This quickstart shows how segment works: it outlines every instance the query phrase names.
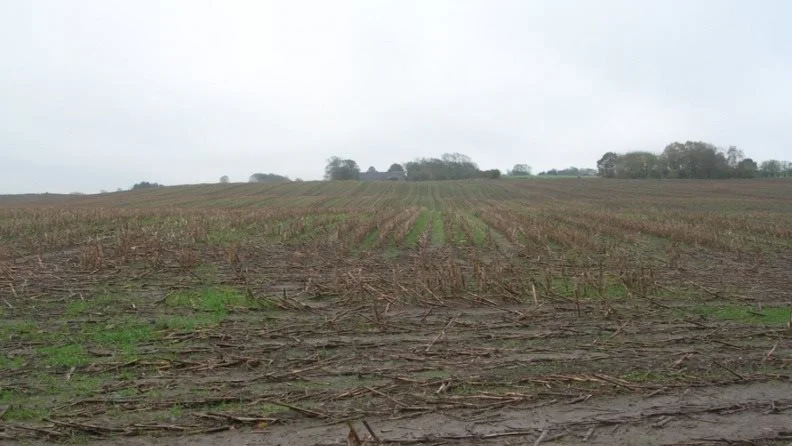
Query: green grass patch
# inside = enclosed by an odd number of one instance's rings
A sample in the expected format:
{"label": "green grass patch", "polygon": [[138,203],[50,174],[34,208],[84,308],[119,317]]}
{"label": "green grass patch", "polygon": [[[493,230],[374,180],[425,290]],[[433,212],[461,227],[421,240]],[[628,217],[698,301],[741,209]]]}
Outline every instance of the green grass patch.
{"label": "green grass patch", "polygon": [[0,356],[0,369],[11,369],[13,370],[18,369],[23,366],[25,362],[23,358],[18,356],[12,357]]}
{"label": "green grass patch", "polygon": [[183,412],[183,410],[182,406],[177,404],[170,407],[169,412],[170,417],[177,419],[181,417]]}
{"label": "green grass patch", "polygon": [[376,246],[379,236],[379,229],[376,229],[366,235],[366,236],[360,244],[359,251],[368,251],[372,249]]}
{"label": "green grass patch", "polygon": [[431,220],[431,244],[434,246],[444,246],[446,243],[446,236],[443,223],[443,217],[442,212],[438,211],[432,211]]}
{"label": "green grass patch", "polygon": [[64,315],[69,317],[73,317],[87,312],[89,305],[84,300],[75,301],[71,302],[67,305],[65,312],[64,310]]}
{"label": "green grass patch", "polygon": [[134,357],[137,353],[139,345],[151,341],[157,337],[154,331],[154,327],[146,321],[135,319],[127,319],[114,323],[110,323],[101,328],[97,329],[89,334],[90,340],[102,347],[107,348],[111,348],[128,357]]}
{"label": "green grass patch", "polygon": [[154,338],[154,333],[150,324],[140,321],[132,320],[118,324],[109,324],[102,328],[92,333],[91,337],[93,341],[102,346],[120,346],[134,344],[149,341]]}
{"label": "green grass patch", "polygon": [[[462,215],[469,223],[472,240],[472,243],[476,246],[483,246],[487,239],[487,233],[490,229],[485,222],[476,216],[469,214]],[[470,241],[464,239],[460,240],[460,244],[469,244]]]}
{"label": "green grass patch", "polygon": [[227,228],[215,229],[208,232],[206,236],[206,241],[208,245],[226,247],[242,240],[244,233],[235,229]]}
{"label": "green grass patch", "polygon": [[176,330],[192,330],[203,327],[216,325],[226,319],[227,315],[220,313],[199,313],[187,316],[175,315],[165,315],[158,318],[155,322],[156,328]]}
{"label": "green grass patch", "polygon": [[[628,296],[628,291],[623,284],[610,282],[607,282],[605,288],[605,297],[614,298],[623,298]],[[592,290],[598,295],[600,291],[597,289]]]}
{"label": "green grass patch", "polygon": [[116,390],[112,395],[117,398],[128,398],[136,396],[139,392],[136,386],[131,386],[133,387],[129,387],[122,389]]}
{"label": "green grass patch", "polygon": [[34,407],[14,406],[9,408],[2,419],[9,421],[39,421],[49,417],[51,413],[49,409],[42,407]]}
{"label": "green grass patch", "polygon": [[247,296],[232,289],[212,287],[197,291],[187,292],[181,292],[169,295],[165,301],[166,305],[173,307],[179,307],[188,308],[198,311],[210,312],[220,314],[227,314],[229,310],[245,308],[243,309],[262,308],[262,303],[251,299]]}
{"label": "green grass patch", "polygon": [[36,350],[43,358],[43,363],[48,366],[55,367],[62,367],[66,368],[71,367],[81,366],[89,363],[89,359],[83,346],[79,344],[70,344],[62,346],[42,347]]}
{"label": "green grass patch", "polygon": [[9,406],[2,418],[5,421],[37,421],[49,417],[50,410],[36,404],[32,404],[27,396],[18,392],[7,390],[0,390],[0,404]]}
{"label": "green grass patch", "polygon": [[112,377],[108,375],[85,375],[77,373],[69,381],[62,384],[62,386],[69,394],[77,396],[85,396],[93,394],[100,390],[103,385],[113,381]]}
{"label": "green grass patch", "polygon": [[[628,292],[623,284],[610,278],[606,278],[602,296],[599,284],[589,283],[578,283],[577,288],[580,299],[623,299],[628,297]],[[558,295],[571,298],[575,296],[576,283],[571,279],[562,277],[553,277],[551,285],[552,291]],[[546,286],[545,278],[541,278],[540,282],[543,287]]]}
{"label": "green grass patch", "polygon": [[7,340],[11,340],[12,337],[17,337],[26,340],[35,340],[41,337],[44,332],[33,322],[29,321],[18,321],[10,320],[8,321],[4,321],[0,326],[0,339]]}
{"label": "green grass patch", "polygon": [[737,306],[700,306],[693,309],[695,313],[719,319],[755,325],[761,325],[781,327],[786,325],[790,320],[792,310],[787,307],[766,307],[760,310],[753,307]]}
{"label": "green grass patch", "polygon": [[107,313],[118,314],[124,312],[128,307],[122,304],[129,301],[129,299],[112,293],[106,293],[93,298],[75,300],[68,303],[63,313],[65,317],[74,317],[87,314],[96,313]]}
{"label": "green grass patch", "polygon": [[669,382],[669,375],[663,375],[652,372],[644,371],[633,371],[621,375],[619,378],[623,380],[635,383],[650,383]]}
{"label": "green grass patch", "polygon": [[37,421],[50,416],[50,408],[77,398],[84,398],[98,393],[103,386],[114,381],[113,375],[106,374],[96,375],[86,375],[78,373],[74,374],[67,382],[60,373],[56,375],[48,373],[34,373],[29,376],[29,390],[25,392],[6,390],[0,390],[0,404],[10,407],[2,419],[9,421]]}
{"label": "green grass patch", "polygon": [[415,246],[422,234],[426,231],[431,219],[430,211],[424,209],[418,217],[410,230],[406,236],[404,241],[406,246]]}
{"label": "green grass patch", "polygon": [[153,326],[159,329],[182,330],[193,330],[197,328],[216,325],[228,319],[230,313],[234,311],[261,310],[273,310],[272,304],[265,301],[259,301],[237,291],[229,288],[210,287],[195,291],[181,292],[169,295],[165,301],[166,305],[172,308],[184,308],[190,310],[185,314],[163,314],[155,320]]}

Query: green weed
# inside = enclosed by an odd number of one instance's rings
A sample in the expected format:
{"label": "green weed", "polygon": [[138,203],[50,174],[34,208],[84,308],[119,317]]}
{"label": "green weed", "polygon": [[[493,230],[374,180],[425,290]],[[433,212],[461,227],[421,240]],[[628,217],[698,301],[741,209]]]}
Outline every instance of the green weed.
{"label": "green weed", "polygon": [[0,356],[0,369],[18,369],[23,366],[25,362],[23,357],[18,356],[12,357]]}
{"label": "green weed", "polygon": [[97,344],[103,347],[117,350],[128,356],[134,356],[137,352],[139,344],[148,342],[152,340],[156,337],[151,324],[141,320],[132,319],[129,319],[109,324],[100,329],[93,331],[90,335],[90,339]]}
{"label": "green weed", "polygon": [[177,419],[181,417],[183,412],[183,409],[181,405],[172,405],[169,410],[169,414],[172,418]]}
{"label": "green weed", "polygon": [[435,246],[442,246],[446,244],[446,235],[444,229],[442,212],[438,211],[433,211],[431,219],[431,244]]}
{"label": "green weed", "polygon": [[[464,218],[469,222],[472,241],[475,246],[483,246],[487,239],[487,231],[490,230],[486,223],[479,218],[473,214],[465,214],[463,218]],[[460,241],[463,245],[470,242],[464,239]]]}
{"label": "green weed", "polygon": [[700,306],[693,309],[695,313],[716,318],[717,319],[732,321],[747,324],[758,325],[775,326],[779,327],[784,326],[790,321],[790,308],[784,307],[766,307],[760,310],[753,307],[735,306]]}
{"label": "green weed", "polygon": [[44,407],[30,404],[27,399],[19,395],[14,394],[11,392],[4,392],[0,391],[0,403],[7,404],[8,408],[3,416],[3,421],[38,421],[50,417],[50,410]]}
{"label": "green weed", "polygon": [[69,381],[65,382],[61,385],[69,394],[77,396],[84,396],[94,394],[104,385],[112,381],[112,377],[105,375],[96,376],[92,375],[74,374]]}
{"label": "green weed", "polygon": [[85,365],[90,361],[83,346],[79,344],[69,344],[64,346],[52,347],[42,347],[37,350],[43,357],[43,363],[48,366],[55,367],[73,367]]}
{"label": "green weed", "polygon": [[190,308],[196,310],[221,314],[227,314],[229,310],[236,308],[260,308],[261,304],[249,298],[245,295],[230,289],[211,287],[213,288],[206,288],[196,292],[182,292],[170,295],[166,300],[166,304],[170,306]]}
{"label": "green weed", "polygon": [[361,243],[358,251],[367,251],[372,249],[375,247],[379,237],[379,229],[374,229],[371,233],[367,234]]}
{"label": "green weed", "polygon": [[69,303],[66,308],[64,315],[69,317],[73,317],[87,312],[89,306],[87,302],[83,300],[74,301]]}
{"label": "green weed", "polygon": [[430,221],[430,211],[424,210],[418,217],[415,222],[413,226],[405,237],[405,241],[406,246],[415,246],[417,243],[420,236],[425,232]]}
{"label": "green weed", "polygon": [[270,415],[287,412],[291,409],[286,407],[272,404],[263,403],[255,406],[255,411],[263,415]]}
{"label": "green weed", "polygon": [[219,313],[204,313],[202,314],[196,314],[188,316],[177,316],[169,315],[160,317],[156,320],[155,324],[157,328],[188,331],[207,326],[216,325],[226,319],[226,315]]}
{"label": "green weed", "polygon": [[206,237],[206,241],[209,245],[220,246],[229,246],[242,240],[244,234],[234,229],[227,228],[225,229],[219,229],[209,232]]}
{"label": "green weed", "polygon": [[9,321],[4,321],[0,326],[0,339],[4,339],[9,340],[13,337],[18,337],[25,340],[35,340],[41,336],[42,332],[34,322],[26,321],[15,321],[11,320]]}
{"label": "green weed", "polygon": [[129,301],[129,297],[114,294],[106,289],[102,289],[96,297],[76,300],[69,302],[64,310],[63,315],[67,317],[73,317],[93,313],[102,313],[119,314],[125,312],[128,306],[123,304]]}
{"label": "green weed", "polygon": [[122,389],[116,390],[113,394],[114,397],[119,398],[127,398],[135,396],[139,393],[137,387],[133,386],[134,387],[130,387]]}
{"label": "green weed", "polygon": [[155,336],[150,325],[142,321],[128,321],[118,324],[110,324],[92,334],[92,340],[98,344],[110,347],[134,344],[149,341]]}

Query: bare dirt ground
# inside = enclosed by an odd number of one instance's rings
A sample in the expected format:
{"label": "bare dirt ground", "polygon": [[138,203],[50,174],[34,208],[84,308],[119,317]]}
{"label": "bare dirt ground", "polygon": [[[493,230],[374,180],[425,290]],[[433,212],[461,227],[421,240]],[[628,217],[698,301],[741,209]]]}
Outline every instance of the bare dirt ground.
{"label": "bare dirt ground", "polygon": [[[400,213],[388,200],[378,205],[387,212],[358,220],[365,207],[323,213],[314,208],[251,212],[103,209],[9,210],[0,224],[7,246],[0,248],[0,439],[4,444],[175,445],[356,445],[348,439],[350,422],[363,444],[420,445],[614,445],[792,445],[792,258],[789,254],[789,186],[759,183],[775,201],[761,202],[752,184],[723,183],[748,198],[739,202],[710,183],[593,183],[597,197],[629,197],[636,185],[635,201],[655,194],[675,206],[609,214],[571,202],[553,210],[556,202],[585,195],[579,182],[455,184],[442,189],[459,208],[421,210],[413,207],[434,196],[420,191],[398,198],[411,204]],[[309,195],[316,185],[296,185],[280,200],[334,199],[334,195]],[[502,195],[509,206],[465,201],[482,193],[495,198],[508,188],[526,188],[526,195]],[[685,192],[718,212],[697,214],[687,195],[673,196],[666,189],[685,186]],[[758,215],[719,213],[718,209],[755,207]],[[259,188],[244,199],[261,204]],[[372,197],[349,194],[364,206]],[[157,197],[129,194],[144,203]],[[456,200],[457,188],[471,193]],[[160,205],[169,206],[168,190]],[[189,198],[204,206],[206,198]]]}
{"label": "bare dirt ground", "polygon": [[[366,420],[382,444],[498,444],[787,444],[792,442],[792,333],[786,325],[757,320],[724,320],[696,310],[703,304],[722,301],[718,296],[687,298],[676,295],[575,300],[561,296],[540,295],[522,304],[506,304],[473,295],[456,300],[420,304],[391,303],[386,299],[358,300],[349,298],[308,296],[293,285],[259,283],[251,288],[288,290],[263,307],[240,306],[221,322],[188,330],[159,328],[155,337],[141,341],[132,359],[95,345],[87,350],[90,361],[75,368],[47,366],[47,374],[64,383],[94,377],[99,381],[84,392],[67,397],[50,395],[47,414],[39,424],[13,420],[0,425],[0,434],[12,443],[41,444],[74,440],[96,444],[346,445],[349,420],[367,444],[377,444],[360,421]],[[147,276],[143,287],[130,287],[129,298],[68,316],[60,299],[37,297],[33,307],[51,321],[36,327],[37,335],[69,336],[69,326],[137,318],[153,321],[171,291],[161,283],[167,277],[175,289],[194,287],[193,279],[166,272]],[[25,367],[0,373],[4,387],[34,395],[45,383],[31,379]],[[12,336],[3,351],[35,361],[37,337]],[[85,277],[67,283],[42,280],[37,286],[61,296],[77,292],[88,283]],[[747,307],[761,311],[752,300]]]}
{"label": "bare dirt ground", "polygon": [[[538,444],[596,445],[741,444],[789,444],[792,440],[792,412],[792,385],[777,383],[749,383],[690,389],[676,389],[663,396],[621,396],[601,398],[582,402],[568,401],[530,408],[509,408],[486,412],[461,410],[447,413],[421,415],[406,421],[379,419],[367,421],[383,444],[447,444],[470,445],[482,444],[503,445]],[[127,440],[107,444],[152,445],[313,445],[344,445],[349,430],[346,425],[329,425],[320,422],[302,421],[286,426],[276,426],[264,432],[228,432],[202,437]],[[364,433],[363,426],[358,423],[358,428]]]}

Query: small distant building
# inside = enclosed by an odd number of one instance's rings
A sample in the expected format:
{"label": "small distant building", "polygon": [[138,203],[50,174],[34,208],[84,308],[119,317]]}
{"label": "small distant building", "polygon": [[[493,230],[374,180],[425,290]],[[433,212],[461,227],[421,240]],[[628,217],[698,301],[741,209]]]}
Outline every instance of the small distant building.
{"label": "small distant building", "polygon": [[401,181],[406,180],[406,175],[404,171],[388,172],[369,171],[367,172],[361,172],[358,178],[362,181]]}

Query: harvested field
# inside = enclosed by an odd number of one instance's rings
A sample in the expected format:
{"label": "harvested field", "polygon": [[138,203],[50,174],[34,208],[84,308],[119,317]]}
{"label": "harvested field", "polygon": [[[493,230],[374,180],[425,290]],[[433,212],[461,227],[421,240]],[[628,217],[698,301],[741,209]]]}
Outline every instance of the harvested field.
{"label": "harvested field", "polygon": [[792,440],[792,181],[633,181],[572,179],[409,183],[320,183],[188,186],[88,196],[0,196],[0,439],[13,443],[346,445],[350,421],[366,444],[420,445],[529,444],[789,444]]}

